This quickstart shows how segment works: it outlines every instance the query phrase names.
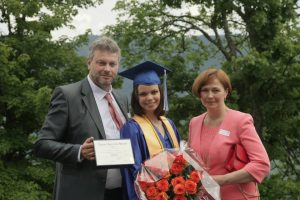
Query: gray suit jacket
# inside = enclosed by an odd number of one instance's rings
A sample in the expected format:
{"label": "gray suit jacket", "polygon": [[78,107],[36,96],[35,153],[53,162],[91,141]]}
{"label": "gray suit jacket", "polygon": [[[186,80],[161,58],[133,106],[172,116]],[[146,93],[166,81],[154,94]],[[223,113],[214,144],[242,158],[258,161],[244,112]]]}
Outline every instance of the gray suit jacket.
{"label": "gray suit jacket", "polygon": [[[43,126],[39,134],[38,139],[35,144],[35,152],[37,156],[56,161],[56,175],[54,193],[54,199],[59,200],[78,200],[76,199],[100,200],[104,199],[104,194],[107,170],[96,168],[96,162],[84,160],[81,163],[77,162],[80,145],[89,137],[94,137],[94,139],[105,139],[105,133],[101,118],[90,86],[86,78],[79,82],[63,86],[57,87],[54,92],[51,101],[50,107]],[[119,95],[113,91],[113,94],[126,119],[129,108],[127,98]]]}

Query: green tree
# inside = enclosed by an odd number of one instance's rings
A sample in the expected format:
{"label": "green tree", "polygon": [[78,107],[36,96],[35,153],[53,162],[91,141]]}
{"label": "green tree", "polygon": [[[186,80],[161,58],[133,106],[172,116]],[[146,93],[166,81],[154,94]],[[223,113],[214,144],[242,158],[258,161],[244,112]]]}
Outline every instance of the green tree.
{"label": "green tree", "polygon": [[[159,61],[173,69],[173,73],[168,77],[169,81],[171,108],[169,115],[181,129],[187,131],[187,123],[191,116],[199,114],[201,110],[199,101],[190,95],[190,90],[193,79],[205,65],[205,59],[220,57],[221,67],[230,74],[235,91],[233,96],[230,100],[231,106],[252,114],[254,118],[256,128],[266,147],[272,162],[272,175],[260,186],[262,199],[296,199],[300,196],[299,183],[300,149],[299,140],[300,132],[298,127],[300,120],[300,68],[299,59],[300,50],[299,9],[299,0],[269,0],[259,1],[237,0],[230,1],[224,0],[157,0],[141,1],[119,0],[115,8],[119,13],[118,24],[107,28],[108,32],[115,34],[120,40],[121,46],[124,51],[128,66],[141,60],[149,58]],[[205,40],[201,39],[200,35],[204,36]]]}
{"label": "green tree", "polygon": [[69,26],[71,20],[77,13],[79,8],[84,8],[95,5],[103,2],[99,0],[61,1],[52,1],[44,0],[40,1],[26,0],[0,0],[0,23],[8,29],[0,33],[0,154],[0,199],[12,200],[23,199],[37,200],[44,199],[51,199],[51,195],[53,188],[54,173],[53,169],[54,163],[35,158],[32,154],[32,145],[36,135],[42,124],[45,116],[53,88],[58,85],[73,82],[80,79],[86,75],[87,71],[84,58],[77,55],[76,48],[87,43],[88,32],[71,40],[67,38],[62,38],[57,41],[53,41],[50,32],[64,26]]}

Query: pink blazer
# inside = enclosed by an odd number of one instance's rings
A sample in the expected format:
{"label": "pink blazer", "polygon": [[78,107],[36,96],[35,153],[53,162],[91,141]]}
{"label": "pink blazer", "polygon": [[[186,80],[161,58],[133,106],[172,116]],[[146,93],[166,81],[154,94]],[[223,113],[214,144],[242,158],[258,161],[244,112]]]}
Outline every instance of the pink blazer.
{"label": "pink blazer", "polygon": [[[270,170],[270,162],[266,151],[255,129],[252,117],[250,114],[244,113],[234,110],[229,110],[226,115],[218,131],[210,145],[208,153],[208,173],[212,175],[222,175],[229,172],[224,168],[226,159],[230,148],[233,144],[239,143],[243,145],[248,155],[250,162],[243,169],[253,176],[258,183],[261,183],[263,179],[267,176]],[[249,199],[256,199],[259,194],[255,182],[248,182],[250,183],[225,185],[221,187],[221,200],[228,200],[245,199],[241,191],[242,189]],[[206,138],[201,136],[202,126],[206,113],[204,113],[191,119],[189,126],[189,146],[192,148],[201,156],[200,145],[206,142]]]}

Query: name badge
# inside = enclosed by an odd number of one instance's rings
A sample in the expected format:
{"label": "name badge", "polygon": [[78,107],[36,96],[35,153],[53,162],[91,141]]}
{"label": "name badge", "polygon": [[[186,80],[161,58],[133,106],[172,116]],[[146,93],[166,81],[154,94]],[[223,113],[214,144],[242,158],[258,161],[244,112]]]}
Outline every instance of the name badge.
{"label": "name badge", "polygon": [[230,135],[230,131],[222,129],[220,129],[218,133],[225,136],[229,136]]}

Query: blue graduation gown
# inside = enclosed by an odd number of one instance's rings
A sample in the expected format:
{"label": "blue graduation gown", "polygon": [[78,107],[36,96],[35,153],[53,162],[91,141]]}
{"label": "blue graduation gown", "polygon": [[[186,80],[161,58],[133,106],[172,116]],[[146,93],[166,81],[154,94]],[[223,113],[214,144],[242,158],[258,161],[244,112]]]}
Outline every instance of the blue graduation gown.
{"label": "blue graduation gown", "polygon": [[[138,200],[134,187],[134,183],[136,176],[140,169],[142,163],[146,160],[150,158],[146,141],[140,126],[134,120],[130,119],[130,120],[126,122],[120,131],[121,135],[121,138],[126,138],[131,140],[135,162],[135,164],[127,168],[123,168],[121,169],[123,188],[123,196],[124,200]],[[169,135],[165,127],[165,137],[163,138],[162,134],[156,129],[157,132],[165,148],[174,148]],[[180,136],[178,131],[173,122],[169,119],[168,119],[176,135],[179,144]]]}

